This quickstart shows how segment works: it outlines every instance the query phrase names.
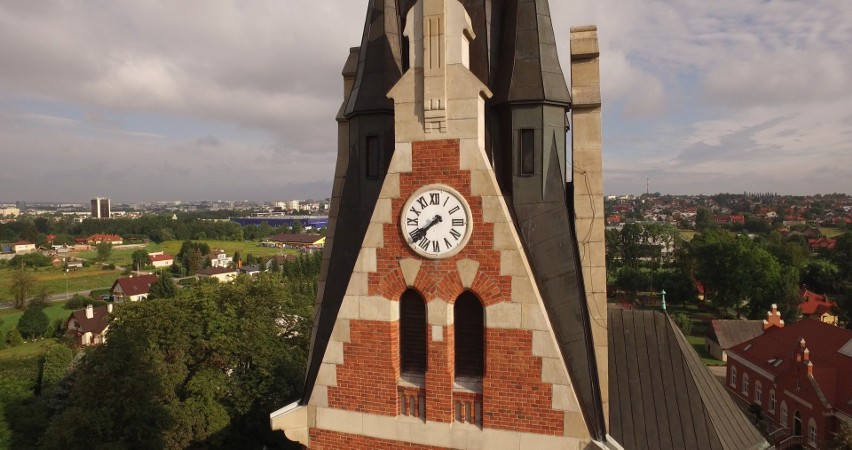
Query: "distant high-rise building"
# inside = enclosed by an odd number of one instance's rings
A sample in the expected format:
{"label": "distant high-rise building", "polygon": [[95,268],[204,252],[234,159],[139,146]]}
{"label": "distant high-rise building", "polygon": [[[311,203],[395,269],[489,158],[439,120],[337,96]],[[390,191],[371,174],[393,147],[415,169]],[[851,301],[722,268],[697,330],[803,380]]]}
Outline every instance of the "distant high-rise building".
{"label": "distant high-rise building", "polygon": [[107,198],[96,197],[96,198],[91,199],[91,218],[111,218],[111,213],[110,200]]}

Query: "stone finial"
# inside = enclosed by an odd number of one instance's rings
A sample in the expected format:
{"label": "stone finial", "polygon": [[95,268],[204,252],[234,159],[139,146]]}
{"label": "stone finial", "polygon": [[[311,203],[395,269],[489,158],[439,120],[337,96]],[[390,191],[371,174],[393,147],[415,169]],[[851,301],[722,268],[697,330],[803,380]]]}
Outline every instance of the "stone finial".
{"label": "stone finial", "polygon": [[773,326],[779,327],[780,328],[784,327],[784,321],[781,317],[781,313],[778,310],[777,304],[772,304],[771,311],[767,311],[767,318],[764,322],[764,330],[766,330]]}

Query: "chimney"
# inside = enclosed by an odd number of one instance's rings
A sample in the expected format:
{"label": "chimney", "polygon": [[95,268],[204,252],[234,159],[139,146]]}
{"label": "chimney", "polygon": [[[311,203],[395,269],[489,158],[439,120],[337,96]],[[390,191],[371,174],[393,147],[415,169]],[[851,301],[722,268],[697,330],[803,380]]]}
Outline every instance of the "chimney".
{"label": "chimney", "polygon": [[813,375],[813,363],[810,361],[809,360],[806,364],[807,369],[807,373],[809,377],[812,377]]}
{"label": "chimney", "polygon": [[86,306],[86,312],[85,312],[87,320],[88,319],[93,319],[94,314],[93,311],[93,306],[90,304]]}
{"label": "chimney", "polygon": [[777,304],[772,304],[771,311],[767,312],[767,318],[764,322],[763,326],[765,331],[766,330],[773,326],[783,328],[784,322],[779,311],[778,312]]}
{"label": "chimney", "polygon": [[809,349],[805,348],[803,352],[803,359],[804,361],[808,361],[810,360],[809,355],[810,354]]}
{"label": "chimney", "polygon": [[107,303],[107,311],[108,313],[112,313],[113,311],[113,303]]}

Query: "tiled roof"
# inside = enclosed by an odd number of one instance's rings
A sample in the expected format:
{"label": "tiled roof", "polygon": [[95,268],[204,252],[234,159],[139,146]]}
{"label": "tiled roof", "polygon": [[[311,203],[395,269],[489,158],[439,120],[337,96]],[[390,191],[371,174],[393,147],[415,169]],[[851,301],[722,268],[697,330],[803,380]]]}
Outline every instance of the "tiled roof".
{"label": "tiled roof", "polygon": [[799,306],[800,312],[804,315],[823,314],[830,311],[837,305],[825,295],[815,293],[806,289],[804,289],[801,294],[803,301]]}
{"label": "tiled roof", "polygon": [[107,242],[120,241],[124,240],[120,236],[113,234],[95,234],[91,236],[90,235],[89,240],[97,242],[102,242],[106,241]]}
{"label": "tiled roof", "polygon": [[103,306],[93,308],[93,318],[89,320],[86,316],[86,309],[75,310],[70,315],[69,319],[75,320],[79,325],[78,331],[82,333],[91,332],[95,334],[100,334],[109,325],[108,308],[107,306]]}
{"label": "tiled roof", "polygon": [[149,261],[153,262],[162,261],[167,261],[175,259],[171,255],[167,254],[163,254],[161,255],[149,255],[148,257]]}
{"label": "tiled roof", "polygon": [[236,270],[234,269],[222,267],[211,267],[196,272],[197,274],[202,275],[209,275],[207,276],[218,275],[228,273],[236,273]]}
{"label": "tiled roof", "polygon": [[811,319],[804,319],[798,322],[788,325],[783,328],[772,328],[762,335],[729,349],[729,353],[749,361],[764,370],[775,375],[779,379],[796,376],[796,354],[800,347],[800,339],[805,339],[805,346],[809,351],[809,357],[813,365],[813,377],[823,394],[832,406],[852,415],[852,408],[849,404],[852,399],[852,382],[838,382],[839,375],[844,380],[852,371],[852,357],[841,352],[852,340],[852,331]]}
{"label": "tiled roof", "polygon": [[624,311],[610,308],[608,333],[609,341],[609,367],[610,433],[623,448],[640,450],[679,449],[745,450],[767,449],[769,445],[712,375],[680,330],[667,315],[653,311]]}
{"label": "tiled roof", "polygon": [[764,332],[762,320],[711,320],[711,326],[708,331],[708,335],[718,343],[722,349],[728,349],[740,343],[744,342],[762,334]]}
{"label": "tiled roof", "polygon": [[131,296],[147,294],[149,291],[150,285],[154,283],[157,279],[157,275],[142,275],[138,276],[134,276],[116,279],[112,289],[114,290],[116,285],[119,285],[124,295]]}

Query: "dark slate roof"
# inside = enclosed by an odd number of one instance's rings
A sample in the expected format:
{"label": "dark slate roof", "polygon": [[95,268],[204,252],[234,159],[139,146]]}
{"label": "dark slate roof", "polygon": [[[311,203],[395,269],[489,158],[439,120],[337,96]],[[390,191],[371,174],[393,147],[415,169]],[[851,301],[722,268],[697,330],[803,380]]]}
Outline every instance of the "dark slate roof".
{"label": "dark slate roof", "polygon": [[313,244],[325,237],[318,234],[277,234],[279,235],[270,236],[267,240],[274,242],[290,243],[309,244]]}
{"label": "dark slate roof", "polygon": [[229,273],[235,273],[238,271],[232,268],[218,267],[212,267],[197,271],[196,274],[201,275],[205,275],[209,276],[222,274]]}
{"label": "dark slate roof", "polygon": [[158,280],[157,275],[143,275],[139,276],[134,276],[116,279],[111,290],[114,291],[117,284],[120,286],[124,295],[131,296],[147,294],[151,285]]}
{"label": "dark slate roof", "polygon": [[712,320],[711,325],[708,331],[708,336],[720,345],[724,351],[736,345],[754,338],[762,334],[764,330],[762,320]]}
{"label": "dark slate roof", "polygon": [[107,306],[93,307],[93,318],[89,320],[86,316],[86,309],[75,310],[70,315],[69,320],[74,320],[79,324],[78,331],[82,333],[91,332],[95,334],[100,334],[109,324],[109,314]]}
{"label": "dark slate roof", "polygon": [[509,102],[513,103],[542,102],[569,105],[571,98],[559,60],[549,7],[548,0],[510,0],[508,3],[504,38],[503,59],[500,70],[501,74],[495,96],[495,103]]}
{"label": "dark slate roof", "polygon": [[610,435],[624,448],[634,450],[698,449],[717,450],[765,450],[769,445],[712,375],[680,330],[667,315],[654,311],[629,311],[609,309],[609,359]]}
{"label": "dark slate roof", "polygon": [[401,33],[398,14],[395,0],[370,0],[360,51],[356,78],[345,112],[347,118],[357,113],[393,112],[394,107],[393,100],[386,95],[402,76],[402,68],[400,38]]}

